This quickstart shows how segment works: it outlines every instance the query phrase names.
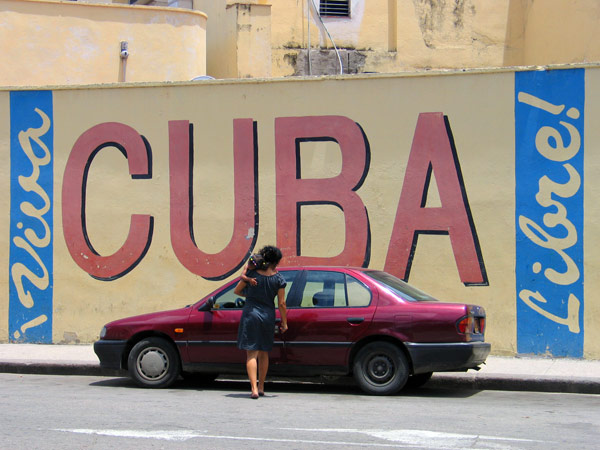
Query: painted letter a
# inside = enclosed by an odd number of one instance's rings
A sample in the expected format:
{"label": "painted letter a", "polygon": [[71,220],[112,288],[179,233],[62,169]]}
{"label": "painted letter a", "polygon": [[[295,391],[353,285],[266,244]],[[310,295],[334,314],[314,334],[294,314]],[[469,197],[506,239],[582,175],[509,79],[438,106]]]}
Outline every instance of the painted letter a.
{"label": "painted letter a", "polygon": [[[418,119],[406,171],[385,265],[385,270],[407,281],[409,276],[419,234],[445,234],[449,236],[460,278],[464,285],[488,285],[486,272],[469,206],[465,187],[449,123],[442,113],[421,113]],[[434,174],[442,207],[426,207],[427,195],[432,175]]]}

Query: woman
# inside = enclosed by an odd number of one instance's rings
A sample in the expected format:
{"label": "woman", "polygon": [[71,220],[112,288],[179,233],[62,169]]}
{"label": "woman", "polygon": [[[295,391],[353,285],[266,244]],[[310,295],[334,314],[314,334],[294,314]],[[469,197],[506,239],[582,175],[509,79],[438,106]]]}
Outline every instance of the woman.
{"label": "woman", "polygon": [[[283,334],[287,329],[287,322],[285,298],[285,289],[286,283],[283,276],[275,269],[283,256],[279,248],[272,246],[264,246],[259,253],[265,262],[261,267],[248,271],[247,276],[256,280],[256,285],[241,280],[234,290],[235,294],[246,297],[246,302],[242,314],[238,331],[238,348],[246,351],[246,364],[248,376],[251,384],[251,398],[256,399],[264,395],[264,385],[268,369],[269,359],[268,352],[272,349],[274,340],[275,318],[274,299],[277,295],[281,321],[280,330]],[[258,370],[258,386],[257,383],[257,368]]]}

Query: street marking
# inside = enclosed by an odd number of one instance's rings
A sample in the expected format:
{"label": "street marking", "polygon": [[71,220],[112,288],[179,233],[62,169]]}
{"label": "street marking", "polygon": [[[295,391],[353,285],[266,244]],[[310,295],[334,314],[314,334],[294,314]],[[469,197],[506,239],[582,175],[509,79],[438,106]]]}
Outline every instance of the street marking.
{"label": "street marking", "polygon": [[100,435],[116,437],[139,438],[156,439],[174,441],[183,441],[202,436],[201,432],[195,432],[184,430],[156,430],[152,431],[140,430],[134,430],[96,429],[55,429],[52,431],[57,431],[75,433],[81,434]]}
{"label": "street marking", "polygon": [[[216,435],[206,434],[202,431],[178,430],[127,430],[105,429],[54,429],[54,431],[115,437],[153,439],[173,441],[184,441],[196,438],[283,443],[375,447],[389,448],[396,447],[400,444],[407,447],[418,449],[432,449],[445,450],[462,449],[466,447],[473,449],[488,449],[505,450],[512,449],[510,442],[548,442],[537,440],[439,432],[420,430],[374,430],[340,429],[286,428],[278,428],[279,430],[336,433],[356,433],[393,442],[389,443],[362,442],[352,441],[335,441],[307,439],[262,438],[246,436]],[[496,441],[509,441],[503,445]]]}
{"label": "street marking", "polygon": [[[195,438],[218,439],[245,441],[273,442],[280,443],[333,445],[369,447],[397,448],[397,444],[358,442],[318,440],[294,439],[270,438],[262,438],[243,436],[211,435],[205,434],[199,434],[197,430],[196,432],[181,430],[158,430],[154,431],[136,430],[118,430],[68,429],[53,429],[55,431],[95,435],[99,435],[115,437],[157,439],[173,441],[183,441]],[[413,445],[409,446],[413,448],[432,448],[430,447],[420,447]]]}
{"label": "street marking", "polygon": [[[282,430],[295,431],[351,433],[365,434],[369,436],[409,446],[429,448],[462,449],[466,447],[475,444],[484,448],[512,448],[510,447],[498,447],[498,444],[486,441],[528,442],[537,443],[549,442],[539,440],[467,434],[448,433],[424,430],[405,429],[389,430],[332,429],[326,428],[322,429],[302,428],[278,428]],[[473,442],[469,445],[467,441]]]}

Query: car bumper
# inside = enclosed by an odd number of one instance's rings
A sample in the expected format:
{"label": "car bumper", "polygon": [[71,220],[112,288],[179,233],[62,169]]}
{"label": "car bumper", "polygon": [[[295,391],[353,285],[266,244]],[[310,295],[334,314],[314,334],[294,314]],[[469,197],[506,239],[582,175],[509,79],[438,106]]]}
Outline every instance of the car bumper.
{"label": "car bumper", "polygon": [[484,363],[491,350],[491,344],[483,342],[468,342],[464,343],[406,343],[412,362],[414,374],[445,371],[465,371],[469,369],[477,369],[479,365]]}
{"label": "car bumper", "polygon": [[100,361],[100,365],[102,368],[113,369],[121,369],[122,367],[121,360],[122,362],[122,356],[127,342],[123,340],[99,340],[94,343],[94,350]]}

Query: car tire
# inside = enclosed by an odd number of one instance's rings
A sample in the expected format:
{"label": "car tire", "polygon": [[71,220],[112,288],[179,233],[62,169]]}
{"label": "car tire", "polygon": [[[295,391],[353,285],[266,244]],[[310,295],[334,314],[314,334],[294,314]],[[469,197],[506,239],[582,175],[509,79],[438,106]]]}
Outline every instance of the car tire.
{"label": "car tire", "polygon": [[180,371],[180,362],[178,353],[172,344],[163,338],[155,337],[149,337],[138,342],[132,349],[128,357],[128,369],[131,376],[135,383],[142,387],[153,388],[164,388],[170,386],[178,378]]}
{"label": "car tire", "polygon": [[430,380],[434,372],[428,372],[409,376],[405,387],[414,389],[415,388],[419,388]]}
{"label": "car tire", "polygon": [[373,395],[391,395],[403,388],[407,381],[409,373],[409,366],[406,358],[402,351],[395,345],[387,342],[375,342],[367,345],[359,351],[355,360],[353,368],[353,374],[356,381],[360,388],[367,393]]}

